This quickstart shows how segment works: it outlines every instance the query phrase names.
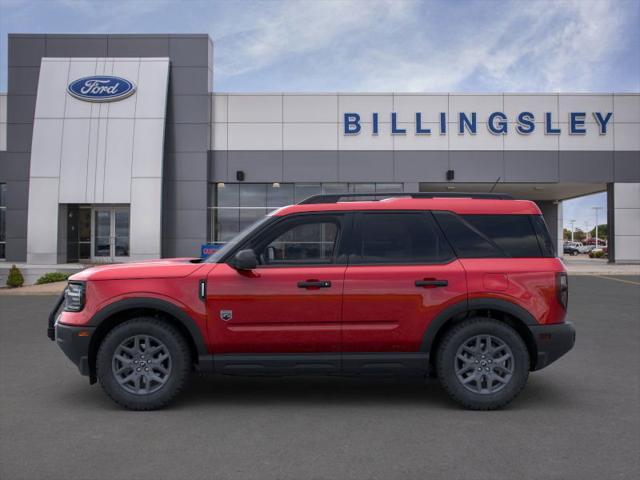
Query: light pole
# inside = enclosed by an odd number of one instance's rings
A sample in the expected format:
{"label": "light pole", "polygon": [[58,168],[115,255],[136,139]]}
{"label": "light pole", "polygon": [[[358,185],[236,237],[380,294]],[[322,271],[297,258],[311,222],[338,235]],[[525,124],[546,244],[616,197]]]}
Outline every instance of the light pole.
{"label": "light pole", "polygon": [[603,209],[603,207],[597,207],[595,206],[591,208],[595,211],[595,220],[596,218],[595,225],[595,232],[596,242],[595,246],[597,250],[598,246],[598,211]]}
{"label": "light pole", "polygon": [[576,220],[572,220],[570,221],[571,227],[571,242],[574,242],[574,225],[576,222]]}

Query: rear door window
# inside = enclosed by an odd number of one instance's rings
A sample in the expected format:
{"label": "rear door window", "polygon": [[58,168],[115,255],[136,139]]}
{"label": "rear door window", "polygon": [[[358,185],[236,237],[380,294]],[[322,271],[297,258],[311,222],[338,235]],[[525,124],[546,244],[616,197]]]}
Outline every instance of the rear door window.
{"label": "rear door window", "polygon": [[422,264],[445,263],[454,258],[453,252],[430,213],[424,212],[407,213],[401,212],[386,212],[384,213],[360,213],[356,219],[358,232],[353,248],[351,262],[363,264]]}

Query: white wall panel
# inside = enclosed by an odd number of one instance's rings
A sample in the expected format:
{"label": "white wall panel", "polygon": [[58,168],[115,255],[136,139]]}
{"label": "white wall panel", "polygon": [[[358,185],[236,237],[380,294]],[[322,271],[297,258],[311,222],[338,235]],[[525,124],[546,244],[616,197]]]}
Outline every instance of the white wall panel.
{"label": "white wall panel", "polygon": [[282,149],[282,123],[230,123],[228,126],[228,150],[278,150]]}
{"label": "white wall panel", "polygon": [[[372,128],[371,124],[363,124],[361,133],[354,135],[343,135],[341,129],[338,139],[338,146],[339,150],[393,150],[393,138],[391,134],[391,125],[387,123],[381,123],[379,126],[379,135],[371,135]],[[343,128],[341,125],[339,128]]]}
{"label": "white wall panel", "polygon": [[555,135],[544,135],[543,125],[537,125],[533,133],[527,135],[519,134],[516,129],[517,125],[515,124],[508,124],[509,132],[504,138],[504,150],[550,150],[557,151],[559,146],[559,136]]}
{"label": "white wall panel", "polygon": [[585,126],[587,133],[579,135],[569,135],[569,125],[564,123],[560,123],[561,133],[559,136],[559,150],[613,150],[613,128],[609,127],[607,135],[600,135],[598,125],[594,123],[587,123]]}
{"label": "white wall panel", "polygon": [[130,185],[132,169],[134,120],[132,119],[110,119],[108,125],[106,142],[104,176],[104,190],[102,202],[107,203],[130,203]]}
{"label": "white wall panel", "polygon": [[29,199],[27,251],[27,262],[36,264],[40,263],[49,264],[55,264],[57,260],[58,204],[57,199],[59,183],[58,178],[32,178],[30,182]]}
{"label": "white wall panel", "polygon": [[449,97],[449,120],[457,122],[459,117],[460,111],[469,115],[472,112],[477,112],[477,122],[486,122],[489,115],[494,112],[499,111],[503,111],[503,95],[471,95],[451,94]]}
{"label": "white wall panel", "polygon": [[[88,118],[93,115],[97,115],[98,109],[98,105],[91,102],[83,101],[69,95],[67,95],[65,116],[68,118]],[[98,61],[94,58],[85,60],[73,59],[70,63],[67,81],[67,85],[73,81],[88,76],[95,75]]]}
{"label": "white wall panel", "polygon": [[7,121],[7,95],[5,94],[0,93],[0,123],[6,123]]}
{"label": "white wall panel", "polygon": [[162,180],[158,178],[133,178],[131,185],[130,233],[131,237],[130,244],[132,259],[157,258],[161,257],[161,211],[162,189]]}
{"label": "white wall panel", "polygon": [[431,129],[432,133],[428,135],[426,134],[415,135],[415,124],[411,123],[400,123],[398,127],[407,130],[407,135],[393,135],[394,150],[447,150],[449,141],[448,136],[439,134],[439,123],[422,123],[423,129]]}
{"label": "white wall panel", "polygon": [[142,119],[138,118],[135,120],[133,144],[133,155],[131,177],[162,177],[162,162],[157,160],[163,158],[164,131],[165,127],[163,119]]}
{"label": "white wall panel", "polygon": [[[138,76],[141,63],[135,59],[123,60],[119,59],[111,62],[111,75],[121,77],[131,81],[136,85],[139,83]],[[136,104],[139,96],[135,94],[118,101],[109,103],[109,110],[108,114],[109,118],[131,118],[136,116]],[[146,85],[142,88],[145,89]]]}
{"label": "white wall panel", "polygon": [[615,129],[615,139],[614,143],[615,149],[619,151],[640,150],[640,123],[616,123],[614,127]]}
{"label": "white wall panel", "polygon": [[270,122],[274,122],[278,123],[282,121],[282,95],[229,95],[228,100],[228,122],[255,122],[259,123]]}
{"label": "white wall panel", "polygon": [[227,108],[228,110],[228,95],[222,95],[214,94],[211,96],[212,106],[212,116],[211,121],[215,123],[228,122]]}
{"label": "white wall panel", "polygon": [[614,119],[616,123],[621,122],[631,122],[640,123],[640,94],[615,94],[613,97]]}
{"label": "white wall panel", "polygon": [[69,95],[65,94],[67,88],[70,63],[69,59],[53,59],[43,58],[42,60],[38,85],[35,118],[61,118],[65,116],[65,103]]}
{"label": "white wall panel", "polygon": [[227,150],[228,123],[211,123],[211,150]]}
{"label": "white wall panel", "polygon": [[389,123],[391,120],[391,113],[393,110],[393,95],[389,94],[378,94],[358,95],[340,94],[338,97],[338,121],[341,125],[341,131],[343,131],[344,113],[359,113],[361,117],[361,123],[372,122],[372,113],[377,111],[380,115],[378,120],[382,123]]}
{"label": "white wall panel", "polygon": [[338,147],[338,123],[285,123],[283,127],[284,150],[336,150]]}
{"label": "white wall panel", "polygon": [[415,122],[415,116],[416,112],[421,112],[421,120],[423,123],[432,122],[439,122],[440,116],[440,112],[448,113],[448,95],[431,95],[409,94],[394,94],[393,101],[393,109],[398,115],[398,121],[403,122]]}
{"label": "white wall panel", "polygon": [[452,150],[503,150],[504,142],[504,135],[494,135],[490,133],[485,123],[477,123],[477,133],[473,135],[465,131],[465,135],[458,134],[458,123],[449,123],[449,145]]}
{"label": "white wall panel", "polygon": [[616,235],[625,236],[636,236],[640,243],[640,204],[639,202],[636,208],[628,208],[624,209],[620,208],[615,208],[615,231]]}
{"label": "white wall panel", "polygon": [[49,119],[39,118],[34,120],[32,143],[30,169],[30,173],[31,177],[58,177],[60,173],[60,168],[61,148],[63,136],[63,119]]}
{"label": "white wall panel", "polygon": [[536,123],[545,123],[545,112],[551,112],[554,120],[558,120],[558,95],[526,95],[504,94],[504,108],[503,112],[507,115],[510,122],[516,122],[518,115],[522,112],[530,112],[534,114]]}
{"label": "white wall panel", "polygon": [[62,137],[62,147],[58,154],[60,158],[60,170],[58,174],[60,181],[60,191],[52,201],[56,203],[83,203],[87,201],[86,186],[88,182],[94,182],[94,177],[88,178],[87,167],[90,133],[90,121],[83,119],[65,119],[64,124],[64,129]]}
{"label": "white wall panel", "polygon": [[302,123],[321,122],[334,123],[337,121],[338,107],[338,96],[333,94],[321,95],[305,95],[285,94],[283,97],[283,118],[286,123],[291,122]]}
{"label": "white wall panel", "polygon": [[136,118],[157,118],[164,119],[166,110],[167,80],[168,82],[169,66],[168,59],[159,59],[152,61],[144,60],[140,62],[138,82],[136,92],[131,98],[136,98]]}
{"label": "white wall panel", "polygon": [[585,94],[583,95],[559,95],[559,117],[561,122],[569,122],[569,112],[583,112],[587,113],[584,120],[588,123],[597,123],[591,112],[600,112],[604,115],[608,112],[613,112],[613,95],[609,94],[601,95],[595,95]]}

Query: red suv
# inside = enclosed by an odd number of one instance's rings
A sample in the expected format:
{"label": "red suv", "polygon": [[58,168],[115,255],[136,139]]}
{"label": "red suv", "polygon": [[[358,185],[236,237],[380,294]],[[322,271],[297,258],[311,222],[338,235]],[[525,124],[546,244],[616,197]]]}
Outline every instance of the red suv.
{"label": "red suv", "polygon": [[565,321],[568,296],[567,274],[556,254],[539,208],[533,203],[495,194],[402,194],[361,198],[354,194],[313,196],[297,205],[283,207],[255,223],[206,260],[184,258],[94,267],[74,275],[50,316],[48,335],[94,384],[97,380],[112,399],[127,409],[148,410],[163,407],[180,392],[192,370],[230,375],[436,375],[451,397],[469,409],[488,410],[505,406],[524,388],[529,372],[543,368],[571,349],[576,336],[571,323]]}

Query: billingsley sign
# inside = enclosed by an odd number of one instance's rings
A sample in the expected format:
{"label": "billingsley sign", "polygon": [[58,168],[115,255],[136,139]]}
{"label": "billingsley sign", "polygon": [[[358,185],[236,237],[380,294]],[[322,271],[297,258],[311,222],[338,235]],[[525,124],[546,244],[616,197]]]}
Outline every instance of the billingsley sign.
{"label": "billingsley sign", "polygon": [[[370,127],[371,135],[377,135],[382,121],[378,112],[372,112],[371,118],[363,119],[359,113],[344,113],[344,135],[355,135],[362,132],[364,123]],[[417,135],[429,135],[434,133],[446,136],[448,126],[447,113],[439,112],[438,121],[428,124],[423,120],[421,112],[416,112],[412,120],[413,126],[413,133]],[[465,113],[461,111],[453,122],[455,126],[457,134],[462,135],[468,133],[473,135],[477,133],[478,125],[478,116],[476,112]],[[506,135],[509,130],[509,119],[505,113],[497,111],[490,114],[484,121],[489,132],[495,135]],[[534,113],[524,111],[519,113],[511,122],[515,122],[515,129],[517,133],[524,135],[532,134],[537,127]],[[567,128],[570,135],[583,135],[587,133],[586,126],[588,112],[570,112],[568,116]],[[552,112],[545,112],[544,119],[538,121],[544,124],[541,127],[546,135],[560,135],[562,131]],[[614,113],[591,112],[599,131],[600,135],[606,135],[608,125]],[[407,135],[407,129],[401,126],[396,112],[390,114],[391,135]]]}
{"label": "billingsley sign", "polygon": [[70,83],[67,88],[69,94],[81,100],[93,102],[104,102],[120,100],[133,94],[136,88],[134,84],[130,81],[120,77],[110,76],[91,76],[78,79]]}

